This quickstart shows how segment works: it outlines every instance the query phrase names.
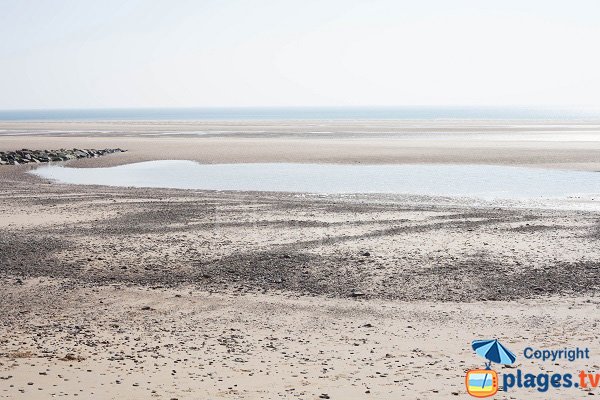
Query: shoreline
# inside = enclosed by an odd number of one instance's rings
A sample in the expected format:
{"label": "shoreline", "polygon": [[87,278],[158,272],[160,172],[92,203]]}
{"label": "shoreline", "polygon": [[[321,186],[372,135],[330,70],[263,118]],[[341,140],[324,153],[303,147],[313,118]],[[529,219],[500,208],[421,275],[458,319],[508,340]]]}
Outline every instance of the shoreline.
{"label": "shoreline", "polygon": [[[390,267],[400,268],[391,282],[376,284],[372,297],[389,298],[388,288],[397,278],[416,287],[405,286],[402,294],[390,298],[420,298],[416,276],[422,281],[444,279],[446,290],[455,285],[458,292],[441,292],[433,297],[439,300],[471,298],[461,284],[479,285],[472,280],[460,281],[467,271],[493,264],[505,280],[519,286],[520,274],[543,285],[542,293],[554,293],[563,287],[596,290],[586,277],[596,265],[592,243],[597,235],[597,213],[592,211],[501,207],[497,205],[489,207],[467,203],[457,203],[445,197],[370,194],[328,195],[275,192],[216,191],[54,184],[32,176],[24,177],[27,166],[11,176],[0,174],[4,220],[3,272],[44,275],[50,270],[34,262],[40,249],[32,253],[32,265],[21,266],[19,259],[35,248],[29,245],[52,238],[48,245],[49,254],[81,251],[79,243],[84,237],[87,243],[96,243],[97,250],[118,245],[121,235],[142,235],[146,231],[153,234],[147,240],[157,241],[158,251],[169,251],[165,241],[170,236],[169,229],[163,235],[156,230],[162,224],[183,235],[179,240],[209,257],[195,267],[193,262],[178,273],[166,276],[150,269],[120,276],[117,281],[145,284],[150,282],[179,284],[200,279],[204,272],[222,274],[222,269],[233,265],[234,275],[223,274],[225,281],[240,279],[251,287],[309,290],[314,294],[333,294],[344,297],[353,290],[351,282],[360,282],[372,274],[392,277]],[[417,266],[421,255],[391,262],[394,248],[401,254],[408,251],[408,242],[412,244],[417,255],[430,253],[437,243],[447,252],[458,251],[460,255],[441,262],[454,266],[450,276],[439,275],[433,270],[426,275],[412,275],[411,265]],[[403,238],[403,244],[390,242],[380,258],[363,257],[355,247],[360,241],[378,247],[398,236]],[[77,277],[101,281],[114,273],[99,270],[88,276],[68,267],[69,263],[55,271],[65,278]],[[517,290],[510,292],[499,291],[493,296],[507,299],[530,295],[526,285]],[[34,215],[45,228],[37,232],[35,222],[23,227],[20,207],[30,215]],[[212,257],[210,248],[198,247],[190,232],[195,232],[216,245]],[[529,276],[530,272],[544,265],[558,275]],[[476,237],[484,253],[468,251],[469,238]],[[111,265],[111,272],[123,262],[104,255],[102,265]],[[339,275],[345,262],[358,263],[358,270]],[[229,236],[235,247],[219,245],[220,238]],[[218,280],[204,282],[218,291],[223,289]],[[244,228],[256,234],[245,239],[237,230]],[[21,233],[16,239],[6,235],[16,226]],[[44,220],[56,221],[65,218],[65,223],[49,227]],[[559,246],[548,247],[541,237],[552,242],[565,241]],[[81,217],[92,208],[93,223]],[[296,265],[313,266],[305,273],[295,269]],[[419,249],[421,239],[430,243],[427,248]],[[522,268],[523,256],[533,269]],[[130,250],[133,257],[142,250],[133,246]],[[453,248],[443,243],[455,236]],[[324,278],[328,274],[337,278],[330,284]],[[497,290],[492,286],[478,288],[484,292]],[[114,235],[108,242],[102,238],[103,233]],[[540,255],[525,255],[537,247]],[[244,239],[256,242],[246,249]],[[574,274],[575,281],[567,280],[569,270]],[[558,252],[565,247],[573,248],[571,252]],[[527,240],[516,247],[510,243]],[[576,248],[586,248],[586,253],[580,253]],[[315,280],[304,280],[313,274]],[[339,258],[336,251],[346,254]],[[324,210],[334,213],[328,217]],[[12,182],[27,183],[15,186]]]}

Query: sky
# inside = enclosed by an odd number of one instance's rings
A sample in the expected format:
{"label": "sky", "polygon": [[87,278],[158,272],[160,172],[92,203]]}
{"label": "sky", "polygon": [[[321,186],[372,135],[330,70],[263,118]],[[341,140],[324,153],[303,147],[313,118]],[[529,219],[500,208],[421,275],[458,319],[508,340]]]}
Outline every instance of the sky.
{"label": "sky", "polygon": [[142,107],[329,106],[473,105],[478,106],[600,106],[600,0],[585,0],[219,0],[0,0],[0,109]]}

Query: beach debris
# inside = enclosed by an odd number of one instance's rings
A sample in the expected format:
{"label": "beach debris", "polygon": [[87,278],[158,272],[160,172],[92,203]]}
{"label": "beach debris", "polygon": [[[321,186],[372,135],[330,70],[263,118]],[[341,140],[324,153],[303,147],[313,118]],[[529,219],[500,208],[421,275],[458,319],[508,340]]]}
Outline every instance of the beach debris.
{"label": "beach debris", "polygon": [[357,290],[353,290],[351,293],[351,296],[354,297],[361,297],[365,296],[365,293],[361,291]]}
{"label": "beach debris", "polygon": [[104,155],[123,152],[127,151],[119,148],[111,149],[76,149],[42,150],[33,150],[25,149],[6,152],[0,150],[0,165],[18,165],[32,163],[56,162],[84,158],[96,158]]}
{"label": "beach debris", "polygon": [[60,360],[63,361],[77,361],[79,362],[85,360],[85,357],[84,357],[70,353],[68,353],[63,357],[58,359]]}

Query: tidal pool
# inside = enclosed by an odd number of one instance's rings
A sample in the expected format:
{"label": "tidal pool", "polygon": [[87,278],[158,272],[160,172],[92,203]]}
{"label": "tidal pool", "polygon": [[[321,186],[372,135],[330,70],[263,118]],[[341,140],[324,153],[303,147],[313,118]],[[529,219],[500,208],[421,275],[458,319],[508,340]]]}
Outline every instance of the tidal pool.
{"label": "tidal pool", "polygon": [[473,197],[487,200],[502,199],[559,199],[600,197],[600,173],[590,172],[487,165],[359,165],[276,163],[230,164],[201,164],[193,161],[173,160],[163,160],[137,163],[105,168],[73,168],[62,165],[51,165],[43,166],[31,171],[38,176],[64,183],[74,184],[212,190],[299,192],[336,194],[353,193],[373,193]]}

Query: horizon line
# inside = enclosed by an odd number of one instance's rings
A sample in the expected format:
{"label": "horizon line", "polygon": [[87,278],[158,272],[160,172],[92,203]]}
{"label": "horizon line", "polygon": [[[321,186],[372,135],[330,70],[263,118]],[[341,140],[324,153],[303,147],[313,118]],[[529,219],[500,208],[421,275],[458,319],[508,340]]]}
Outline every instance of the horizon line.
{"label": "horizon line", "polygon": [[417,108],[428,109],[435,108],[462,109],[466,108],[495,109],[523,109],[546,110],[559,109],[557,110],[590,109],[600,110],[600,105],[535,105],[513,104],[499,104],[495,105],[489,104],[484,105],[464,104],[457,105],[439,104],[406,104],[402,105],[215,105],[207,106],[203,105],[199,106],[103,106],[81,107],[66,106],[64,107],[38,107],[0,108],[0,112],[39,111],[70,111],[103,110],[174,110],[217,109],[221,110],[226,109],[396,109]]}

